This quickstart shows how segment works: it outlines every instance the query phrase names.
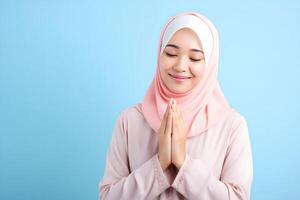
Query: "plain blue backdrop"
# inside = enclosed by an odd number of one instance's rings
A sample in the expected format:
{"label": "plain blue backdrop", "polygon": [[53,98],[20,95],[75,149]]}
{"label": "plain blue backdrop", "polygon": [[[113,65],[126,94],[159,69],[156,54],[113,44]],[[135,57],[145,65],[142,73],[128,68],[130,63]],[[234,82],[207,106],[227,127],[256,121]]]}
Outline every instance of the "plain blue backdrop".
{"label": "plain blue backdrop", "polygon": [[254,157],[254,180],[252,190],[252,199],[265,200],[300,199],[300,132],[298,126],[300,122],[300,26],[300,1],[262,1],[258,0],[246,1],[198,1],[194,0],[178,1],[174,0],[160,1],[98,1],[94,0],[82,1],[0,1],[0,200],[35,200],[98,199],[98,183],[104,172],[106,151],[109,144],[113,127],[117,117],[122,110],[141,101],[154,75],[159,34],[164,24],[171,16],[183,11],[194,11],[202,13],[212,20],[220,33],[220,54],[219,79],[225,95],[232,106],[247,118]]}

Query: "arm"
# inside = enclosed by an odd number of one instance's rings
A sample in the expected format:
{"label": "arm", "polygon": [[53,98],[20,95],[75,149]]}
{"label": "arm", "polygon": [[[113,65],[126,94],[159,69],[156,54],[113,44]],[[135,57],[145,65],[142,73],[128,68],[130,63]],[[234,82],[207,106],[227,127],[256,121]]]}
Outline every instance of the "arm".
{"label": "arm", "polygon": [[187,154],[183,164],[178,173],[172,185],[173,189],[174,188],[188,199],[216,199],[237,200],[235,199],[243,200],[250,199],[251,186],[253,177],[252,156],[247,124],[243,117],[239,123],[237,128],[233,131],[227,151],[223,166],[220,180],[214,176],[210,170],[201,159],[195,159]]}
{"label": "arm", "polygon": [[106,166],[103,178],[99,185],[99,199],[108,199],[112,200],[127,199],[153,199],[163,192],[166,188],[167,189],[170,185],[160,165],[157,154],[154,155],[142,165],[138,168],[131,172],[129,168],[127,139],[127,135],[126,124],[123,119],[122,114],[118,120],[114,128],[112,139],[111,143],[109,147],[106,159]]}

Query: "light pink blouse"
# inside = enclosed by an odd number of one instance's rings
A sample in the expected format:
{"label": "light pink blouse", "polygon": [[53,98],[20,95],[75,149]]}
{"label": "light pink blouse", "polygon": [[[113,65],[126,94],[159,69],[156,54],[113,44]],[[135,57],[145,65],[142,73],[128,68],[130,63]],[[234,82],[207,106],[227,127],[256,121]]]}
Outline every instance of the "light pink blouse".
{"label": "light pink blouse", "polygon": [[115,125],[112,136],[111,143],[107,152],[105,173],[99,184],[99,199],[120,200],[169,199],[187,199],[191,200],[198,199],[208,200],[212,199],[219,200],[228,199],[232,200],[237,199],[250,199],[251,187],[253,176],[252,156],[247,124],[244,117],[236,111],[233,110],[230,114],[216,125],[205,132],[193,137],[187,138],[186,142],[186,156],[183,164],[179,171],[172,165],[163,172],[158,159],[158,135],[153,131],[145,120],[138,106],[136,106],[125,109],[120,115]]}

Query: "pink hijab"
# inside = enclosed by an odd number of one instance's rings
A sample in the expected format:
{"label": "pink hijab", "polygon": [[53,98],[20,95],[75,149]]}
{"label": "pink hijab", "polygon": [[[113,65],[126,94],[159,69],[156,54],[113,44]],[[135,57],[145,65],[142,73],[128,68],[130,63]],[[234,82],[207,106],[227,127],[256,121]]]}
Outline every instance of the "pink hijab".
{"label": "pink hijab", "polygon": [[[161,33],[158,52],[156,74],[144,98],[143,102],[139,104],[139,108],[152,129],[157,133],[161,124],[162,119],[170,98],[174,98],[175,99],[180,110],[187,129],[187,137],[191,137],[203,133],[223,118],[232,110],[226,100],[218,82],[217,78],[219,55],[219,39],[217,30],[214,26],[205,16],[192,12],[178,14],[171,18],[164,28]],[[202,44],[204,52],[206,65],[203,77],[195,87],[185,93],[173,93],[165,86],[161,78],[159,67],[159,61],[161,53],[167,42],[165,38],[167,33],[169,34],[168,39],[178,30],[172,30],[171,36],[168,29],[172,26],[180,29],[184,27],[190,28],[196,32],[198,36],[204,33],[199,33],[199,29],[193,27],[202,24],[208,30],[211,40],[207,39],[203,41],[199,38]],[[190,23],[190,19],[191,19],[197,22]],[[179,20],[182,25],[178,26]],[[185,24],[190,24],[186,26]]]}

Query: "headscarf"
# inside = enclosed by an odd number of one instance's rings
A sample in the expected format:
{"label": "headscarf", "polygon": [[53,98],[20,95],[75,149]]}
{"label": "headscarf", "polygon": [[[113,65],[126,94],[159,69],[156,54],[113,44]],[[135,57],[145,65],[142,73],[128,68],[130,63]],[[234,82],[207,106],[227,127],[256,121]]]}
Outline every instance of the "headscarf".
{"label": "headscarf", "polygon": [[[155,76],[147,91],[143,101],[140,105],[140,109],[145,119],[153,130],[157,133],[159,129],[170,98],[172,98],[176,100],[178,106],[185,124],[187,137],[191,137],[200,134],[204,132],[216,124],[228,114],[232,110],[224,96],[219,84],[217,77],[219,57],[219,40],[218,33],[214,25],[203,15],[193,12],[188,12],[176,15],[169,20],[161,32],[157,58],[157,66]],[[159,69],[160,57],[165,47],[175,32],[183,28],[189,28],[195,32],[202,44],[205,60],[205,66],[204,73],[201,80],[190,90],[184,93],[174,93],[167,88],[163,82]]]}

